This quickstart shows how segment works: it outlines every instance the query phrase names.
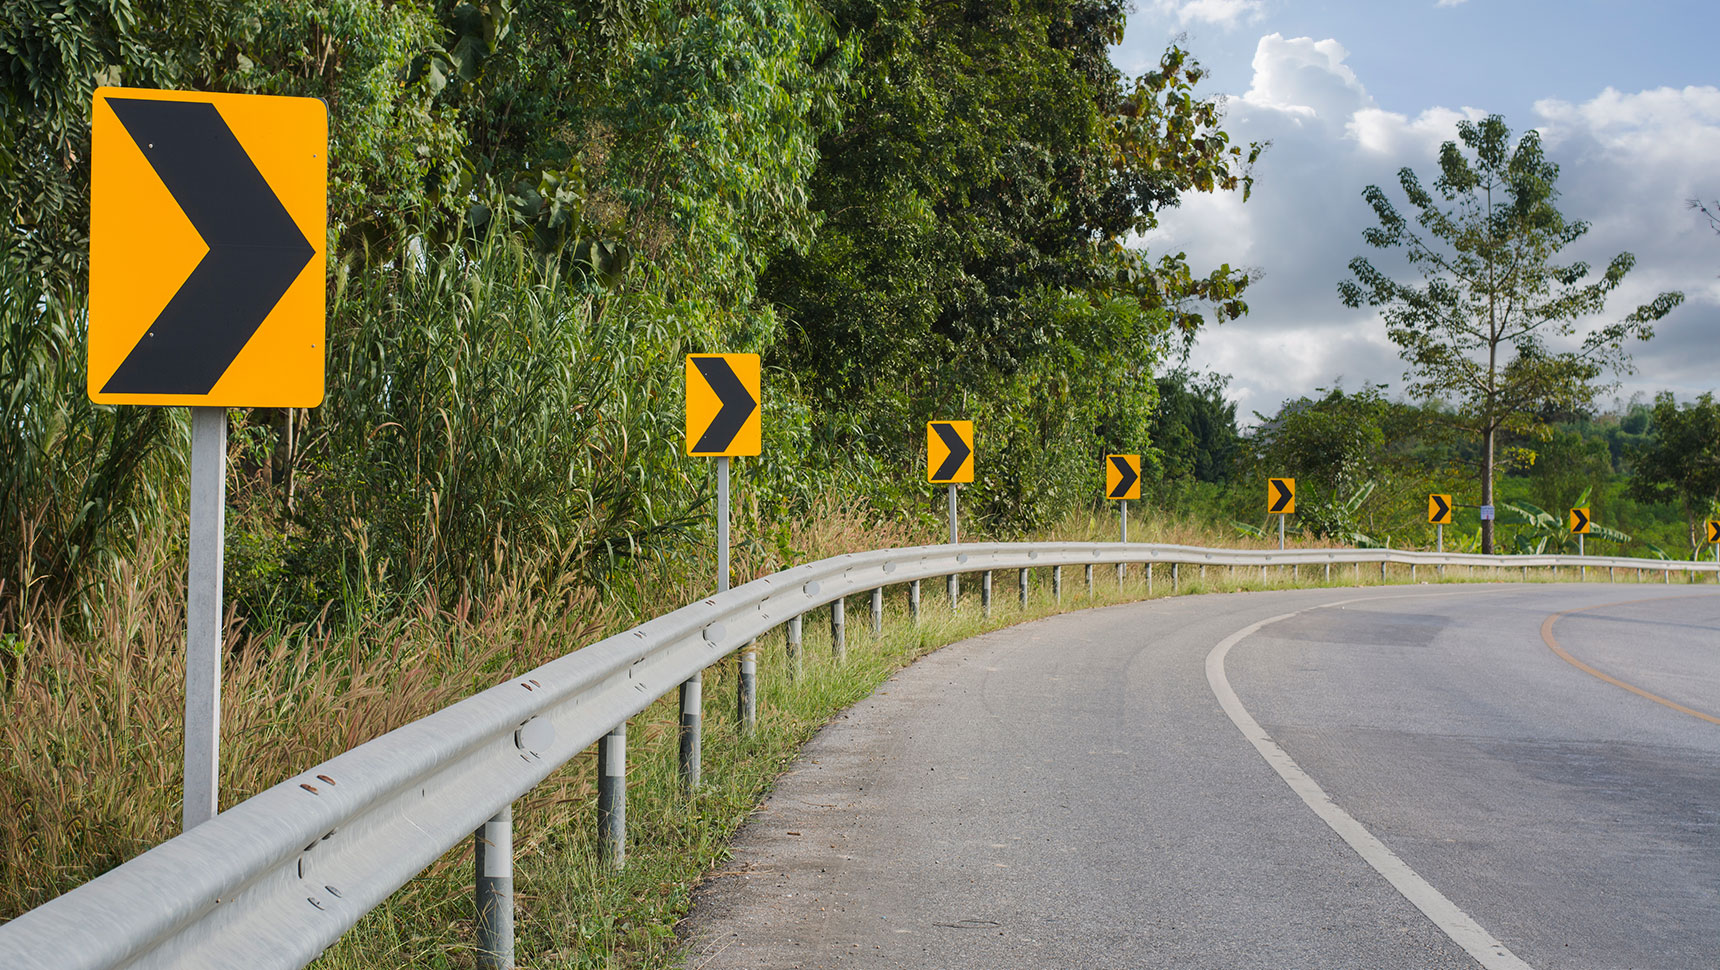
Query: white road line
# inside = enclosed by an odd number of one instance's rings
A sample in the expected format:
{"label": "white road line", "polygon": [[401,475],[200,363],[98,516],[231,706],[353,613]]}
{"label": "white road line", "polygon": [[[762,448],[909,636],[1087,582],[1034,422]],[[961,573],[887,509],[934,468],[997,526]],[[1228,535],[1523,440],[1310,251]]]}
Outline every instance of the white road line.
{"label": "white road line", "polygon": [[1224,661],[1232,647],[1265,626],[1315,610],[1380,599],[1373,597],[1333,602],[1268,618],[1238,631],[1217,644],[1205,659],[1208,683],[1229,718],[1266,761],[1302,800],[1364,859],[1441,930],[1488,970],[1534,970],[1400,859],[1357,820],[1331,800],[1322,788],[1267,734],[1245,708],[1225,676]]}

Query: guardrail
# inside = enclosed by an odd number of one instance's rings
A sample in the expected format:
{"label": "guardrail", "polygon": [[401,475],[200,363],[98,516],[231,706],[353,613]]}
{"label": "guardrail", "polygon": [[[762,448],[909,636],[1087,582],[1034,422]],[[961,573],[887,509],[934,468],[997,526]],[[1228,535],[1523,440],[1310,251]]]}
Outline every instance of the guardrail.
{"label": "guardrail", "polygon": [[600,815],[617,861],[624,818],[625,722],[698,672],[777,626],[788,625],[790,650],[798,649],[801,617],[826,605],[840,645],[845,597],[871,592],[874,629],[881,621],[882,588],[907,583],[916,620],[921,580],[982,572],[982,602],[989,610],[992,572],[1016,568],[1023,600],[1032,569],[1050,569],[1053,587],[1061,596],[1063,567],[1081,566],[1090,591],[1095,565],[1146,565],[1148,584],[1158,577],[1180,587],[1185,567],[1324,567],[1326,580],[1334,567],[1399,566],[1491,570],[1498,576],[1544,568],[1648,571],[1695,580],[1720,573],[1716,564],[1598,557],[1468,555],[1386,550],[1241,551],[1124,543],[1017,543],[926,546],[848,554],[793,568],[694,603],[552,661],[308,769],[0,928],[0,965],[17,970],[107,970],[121,968],[299,968],[307,964],[410,878],[474,832],[480,966],[512,967],[511,804],[563,764],[599,740]]}

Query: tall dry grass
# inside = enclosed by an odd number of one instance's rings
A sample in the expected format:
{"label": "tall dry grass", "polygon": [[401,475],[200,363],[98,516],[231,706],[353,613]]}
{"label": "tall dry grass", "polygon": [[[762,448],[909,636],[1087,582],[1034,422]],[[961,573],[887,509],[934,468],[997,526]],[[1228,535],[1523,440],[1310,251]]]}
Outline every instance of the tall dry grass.
{"label": "tall dry grass", "polygon": [[[10,918],[114,867],[178,833],[180,816],[184,680],[183,563],[165,542],[153,541],[116,567],[95,606],[85,635],[50,618],[17,628],[10,669],[0,686],[0,920]],[[708,592],[713,583],[704,550],[688,549],[684,558],[645,563],[604,587],[570,586],[547,603],[535,578],[501,584],[484,600],[461,599],[447,609],[428,599],[406,614],[307,624],[281,631],[251,631],[231,619],[224,635],[220,800],[224,809],[314,764],[496,683]],[[773,527],[804,560],[926,539],[864,510],[827,499],[805,520]],[[577,762],[533,791],[519,838],[524,845],[565,821],[593,792],[589,765]],[[757,542],[762,526],[744,514],[737,517],[735,575],[741,581],[783,569],[782,542]]]}

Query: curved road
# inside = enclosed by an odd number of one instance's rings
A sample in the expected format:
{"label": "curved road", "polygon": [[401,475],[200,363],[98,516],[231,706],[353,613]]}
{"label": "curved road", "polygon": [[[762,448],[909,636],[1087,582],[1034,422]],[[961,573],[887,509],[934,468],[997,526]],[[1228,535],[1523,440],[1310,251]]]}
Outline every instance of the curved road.
{"label": "curved road", "polygon": [[688,926],[690,968],[1263,968],[1713,969],[1720,966],[1720,589],[1592,584],[1310,590],[1175,598],[1055,617],[965,641],[912,665],[812,742],[738,839],[728,871],[701,888]]}

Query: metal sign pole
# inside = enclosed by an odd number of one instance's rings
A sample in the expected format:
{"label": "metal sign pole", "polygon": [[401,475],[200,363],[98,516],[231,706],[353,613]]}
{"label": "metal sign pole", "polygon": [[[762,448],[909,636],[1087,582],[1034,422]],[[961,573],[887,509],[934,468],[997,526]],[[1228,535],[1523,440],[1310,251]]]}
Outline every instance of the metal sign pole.
{"label": "metal sign pole", "polygon": [[[682,782],[686,792],[695,791],[700,785],[702,770],[702,671],[693,673],[680,687],[680,724],[679,765]],[[725,455],[716,458],[717,484],[717,498],[715,511],[717,528],[717,565],[716,570],[717,592],[728,591],[729,584],[730,459]]]}
{"label": "metal sign pole", "polygon": [[[959,539],[957,492],[957,485],[952,483],[947,486],[948,500],[949,542],[952,546],[958,543]],[[959,576],[953,572],[948,578],[948,593],[950,602],[953,608],[957,600],[959,592]]]}
{"label": "metal sign pole", "polygon": [[1128,542],[1128,502],[1124,499],[1120,504],[1121,540],[1124,544]]}
{"label": "metal sign pole", "polygon": [[1279,549],[1282,552],[1285,548],[1285,520],[1286,516],[1282,514],[1278,516],[1278,527]]}
{"label": "metal sign pole", "polygon": [[1436,525],[1437,541],[1437,551],[1443,554],[1443,523],[1441,523]]}
{"label": "metal sign pole", "polygon": [[1579,541],[1579,550],[1578,555],[1581,556],[1585,555],[1585,541],[1586,535],[1579,533],[1578,537]]}
{"label": "metal sign pole", "polygon": [[218,784],[223,588],[226,442],[226,409],[219,407],[192,407],[192,415],[187,606],[186,699],[185,707],[183,827],[187,831],[212,818],[218,812]]}

